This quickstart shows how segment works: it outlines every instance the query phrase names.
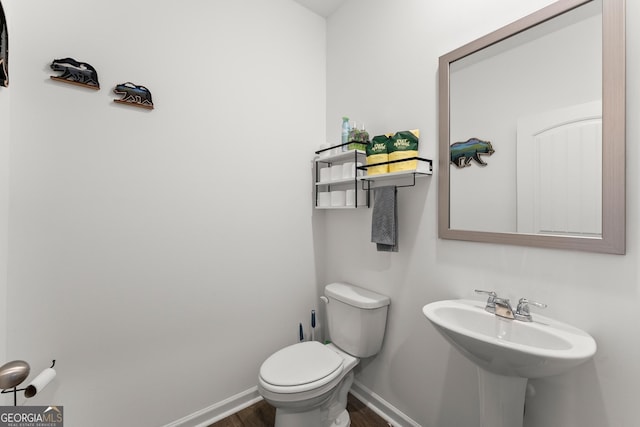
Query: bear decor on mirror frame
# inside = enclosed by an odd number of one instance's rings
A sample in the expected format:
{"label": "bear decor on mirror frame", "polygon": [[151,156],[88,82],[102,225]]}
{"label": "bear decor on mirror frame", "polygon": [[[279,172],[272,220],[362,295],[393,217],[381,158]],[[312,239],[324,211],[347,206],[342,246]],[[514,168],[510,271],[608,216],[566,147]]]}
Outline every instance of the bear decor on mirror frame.
{"label": "bear decor on mirror frame", "polygon": [[471,161],[474,160],[478,165],[483,167],[487,165],[480,157],[480,155],[487,155],[491,156],[495,151],[492,146],[491,142],[481,140],[477,138],[471,138],[464,142],[457,142],[450,145],[450,162],[460,169],[471,165]]}

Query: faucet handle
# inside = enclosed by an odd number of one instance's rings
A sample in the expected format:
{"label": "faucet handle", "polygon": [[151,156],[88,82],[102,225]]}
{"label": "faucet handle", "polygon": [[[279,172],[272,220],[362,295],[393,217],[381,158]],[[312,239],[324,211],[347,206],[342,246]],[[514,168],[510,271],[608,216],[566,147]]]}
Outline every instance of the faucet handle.
{"label": "faucet handle", "polygon": [[479,294],[483,294],[488,295],[488,297],[486,305],[485,310],[490,310],[494,311],[495,309],[495,300],[497,297],[497,295],[495,291],[491,291],[481,290],[476,289],[475,292]]}
{"label": "faucet handle", "polygon": [[530,313],[530,305],[540,308],[546,308],[547,304],[542,303],[528,300],[527,298],[521,298],[518,303],[516,310],[515,317],[518,320],[530,322],[532,321],[532,317]]}

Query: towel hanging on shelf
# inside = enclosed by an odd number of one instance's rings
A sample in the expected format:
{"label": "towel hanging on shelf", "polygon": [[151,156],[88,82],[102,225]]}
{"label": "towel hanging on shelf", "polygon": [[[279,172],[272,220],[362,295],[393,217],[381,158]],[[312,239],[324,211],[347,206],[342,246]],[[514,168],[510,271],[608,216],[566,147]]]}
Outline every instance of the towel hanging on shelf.
{"label": "towel hanging on shelf", "polygon": [[398,252],[398,233],[397,210],[397,190],[396,186],[385,186],[373,188],[374,198],[374,203],[372,215],[372,224],[371,241],[377,244],[377,251],[394,252]]}

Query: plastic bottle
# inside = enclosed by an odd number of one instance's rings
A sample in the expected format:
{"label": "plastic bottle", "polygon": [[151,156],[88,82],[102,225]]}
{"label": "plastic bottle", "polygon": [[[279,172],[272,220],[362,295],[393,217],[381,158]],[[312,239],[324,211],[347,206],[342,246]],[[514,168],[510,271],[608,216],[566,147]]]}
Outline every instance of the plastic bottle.
{"label": "plastic bottle", "polygon": [[[346,144],[348,142],[350,129],[349,118],[347,117],[342,117],[342,144]],[[347,151],[347,145],[343,145],[341,148],[342,151]]]}

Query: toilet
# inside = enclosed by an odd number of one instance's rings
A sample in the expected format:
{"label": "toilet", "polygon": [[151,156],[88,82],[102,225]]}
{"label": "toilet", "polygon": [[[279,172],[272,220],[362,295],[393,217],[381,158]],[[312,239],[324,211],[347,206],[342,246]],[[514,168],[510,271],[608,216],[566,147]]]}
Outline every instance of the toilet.
{"label": "toilet", "polygon": [[346,283],[333,283],[325,286],[325,296],[321,298],[326,304],[326,314],[330,343],[325,345],[315,341],[307,341],[288,346],[276,352],[266,359],[260,367],[258,389],[263,398],[276,408],[275,427],[348,427],[351,422],[346,408],[348,392],[354,380],[353,368],[359,363],[360,359],[376,355],[381,348],[386,327],[387,314],[390,298]]}

